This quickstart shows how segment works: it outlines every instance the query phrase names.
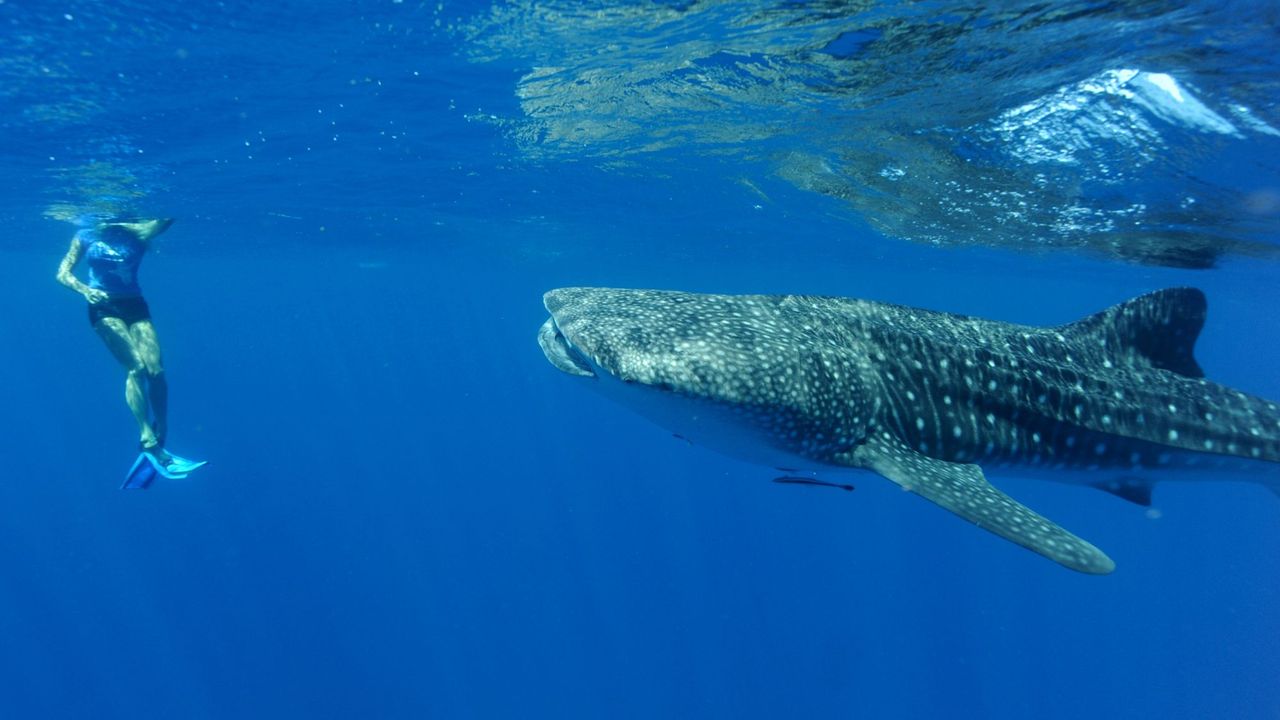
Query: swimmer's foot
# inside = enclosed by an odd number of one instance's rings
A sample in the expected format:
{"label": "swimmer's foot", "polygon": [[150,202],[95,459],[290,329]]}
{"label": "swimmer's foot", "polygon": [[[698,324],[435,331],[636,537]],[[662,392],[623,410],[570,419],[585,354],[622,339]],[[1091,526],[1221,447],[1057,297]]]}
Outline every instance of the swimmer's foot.
{"label": "swimmer's foot", "polygon": [[148,453],[154,456],[159,463],[163,465],[168,465],[172,460],[171,456],[163,447],[159,440],[153,437],[149,440],[144,440],[140,442],[140,449],[144,452]]}

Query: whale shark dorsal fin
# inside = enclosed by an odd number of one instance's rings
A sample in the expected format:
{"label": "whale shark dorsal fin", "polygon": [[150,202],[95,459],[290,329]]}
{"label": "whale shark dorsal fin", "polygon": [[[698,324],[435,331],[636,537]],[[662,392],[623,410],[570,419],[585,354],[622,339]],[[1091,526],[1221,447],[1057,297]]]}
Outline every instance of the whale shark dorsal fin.
{"label": "whale shark dorsal fin", "polygon": [[981,527],[1072,569],[1091,574],[1107,574],[1115,568],[1114,562],[1093,545],[1072,534],[1003,493],[988,482],[978,466],[943,461],[918,453],[887,433],[872,436],[853,450],[835,458],[845,465],[871,470]]}
{"label": "whale shark dorsal fin", "polygon": [[1060,328],[1064,335],[1075,340],[1095,339],[1106,342],[1113,352],[1126,353],[1153,366],[1193,378],[1205,377],[1194,356],[1194,346],[1204,324],[1207,312],[1207,302],[1203,292],[1196,288],[1180,287],[1160,290],[1137,297]]}

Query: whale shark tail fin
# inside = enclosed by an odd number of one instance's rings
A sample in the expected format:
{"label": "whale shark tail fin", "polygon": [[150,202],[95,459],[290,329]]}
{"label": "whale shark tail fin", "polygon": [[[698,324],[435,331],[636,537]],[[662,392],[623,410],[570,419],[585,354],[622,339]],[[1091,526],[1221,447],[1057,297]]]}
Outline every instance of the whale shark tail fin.
{"label": "whale shark tail fin", "polygon": [[1093,339],[1101,343],[1126,364],[1136,361],[1193,378],[1204,378],[1204,373],[1194,356],[1194,347],[1205,321],[1207,310],[1207,302],[1203,292],[1196,288],[1178,287],[1156,291],[1137,297],[1060,328],[1062,333],[1074,339]]}

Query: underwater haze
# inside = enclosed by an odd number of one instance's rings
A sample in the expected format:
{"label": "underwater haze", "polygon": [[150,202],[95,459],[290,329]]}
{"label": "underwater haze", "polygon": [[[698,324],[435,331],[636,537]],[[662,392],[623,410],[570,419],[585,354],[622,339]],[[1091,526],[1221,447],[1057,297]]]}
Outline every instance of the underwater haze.
{"label": "underwater haze", "polygon": [[[1000,489],[1106,550],[1118,569],[1105,577],[1075,573],[980,530],[870,473],[849,475],[856,492],[772,483],[778,472],[684,442],[550,366],[536,342],[546,291],[566,285],[856,297],[1036,325],[1064,324],[1148,291],[1183,285],[1205,290],[1210,312],[1195,354],[1210,380],[1280,400],[1280,7],[1276,3],[1166,2],[417,1],[211,2],[0,0],[0,204],[6,383],[0,619],[0,718],[1280,718],[1280,496],[1256,482],[1161,482],[1149,509],[1079,484],[1001,478]],[[122,215],[177,218],[142,264],[141,279],[161,341],[171,396],[169,445],[210,465],[144,491],[118,489],[139,450],[119,367],[86,322],[84,301],[54,280],[75,231]]]}

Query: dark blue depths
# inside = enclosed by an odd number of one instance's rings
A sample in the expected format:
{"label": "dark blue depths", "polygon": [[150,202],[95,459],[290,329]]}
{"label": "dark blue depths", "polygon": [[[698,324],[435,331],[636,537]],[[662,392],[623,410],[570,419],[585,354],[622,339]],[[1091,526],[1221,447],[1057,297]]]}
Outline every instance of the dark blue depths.
{"label": "dark blue depths", "polygon": [[[543,290],[564,285],[665,287],[712,292],[794,292],[857,296],[1031,323],[1062,323],[1152,288],[1191,283],[1207,290],[1211,311],[1197,357],[1213,380],[1279,398],[1275,268],[1259,261],[1203,272],[1114,264],[1070,255],[934,249],[880,238],[823,198],[757,179],[772,202],[731,181],[715,159],[690,160],[684,173],[652,179],[570,165],[513,164],[500,132],[434,108],[453,96],[505,112],[515,103],[497,73],[450,65],[450,81],[423,91],[434,134],[417,158],[381,155],[372,139],[299,168],[275,156],[259,164],[227,151],[225,126],[135,127],[191,157],[227,157],[231,170],[167,176],[148,208],[180,218],[141,272],[163,343],[172,393],[172,447],[212,463],[190,479],[127,494],[116,489],[136,443],[117,368],[87,326],[81,302],[52,281],[72,226],[39,218],[50,194],[13,182],[4,213],[6,424],[0,598],[0,715],[17,718],[258,717],[717,717],[1266,718],[1278,715],[1280,500],[1253,484],[1193,483],[1159,485],[1153,514],[1088,488],[1006,480],[1001,488],[1109,551],[1120,569],[1109,578],[1079,576],[987,535],[870,475],[854,476],[855,493],[769,483],[776,473],[690,447],[556,372],[536,346]],[[285,104],[264,106],[259,123],[300,146],[311,140]],[[20,159],[33,167],[61,141],[28,129]]]}
{"label": "dark blue depths", "polygon": [[[320,256],[152,257],[149,278],[174,390],[174,448],[205,454],[214,463],[190,480],[129,494],[115,489],[134,440],[114,369],[83,323],[81,307],[46,283],[48,257],[18,256],[16,286],[42,304],[12,321],[34,351],[13,354],[11,479],[4,487],[8,564],[4,609],[4,703],[30,716],[126,716],[142,711],[191,717],[284,716],[775,716],[798,712],[833,718],[853,710],[894,718],[953,712],[976,717],[1071,716],[1112,710],[1143,716],[1190,717],[1224,711],[1265,718],[1274,701],[1267,670],[1274,658],[1275,499],[1259,487],[1178,483],[1158,488],[1159,519],[1091,489],[1029,483],[1005,488],[1107,548],[1122,566],[1110,579],[1081,577],[1000,542],[867,475],[854,494],[770,484],[771,472],[691,448],[568,381],[544,363],[533,341],[540,289],[574,279],[662,283],[664,268],[609,261],[588,250],[569,262],[444,250],[380,252],[378,265],[355,271],[365,254],[336,249]],[[1048,279],[1007,281],[995,292],[980,269],[926,290],[905,285],[919,274],[899,264],[893,272],[850,278],[828,270],[808,273],[806,288],[854,287],[892,299],[960,297],[975,312],[1036,292]],[[1233,338],[1266,318],[1218,317],[1201,357],[1212,374],[1256,378],[1265,369],[1229,352]],[[1051,281],[1063,294],[1017,319],[1060,320],[1116,294],[1086,278]],[[748,263],[702,281],[723,290],[786,286],[772,266]],[[788,262],[783,276],[806,274]]]}

